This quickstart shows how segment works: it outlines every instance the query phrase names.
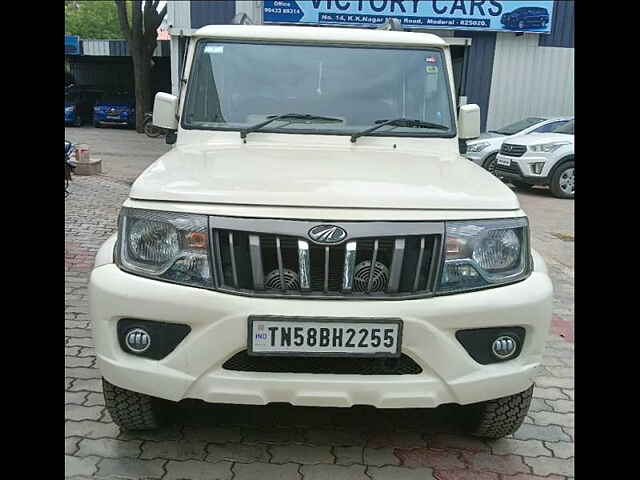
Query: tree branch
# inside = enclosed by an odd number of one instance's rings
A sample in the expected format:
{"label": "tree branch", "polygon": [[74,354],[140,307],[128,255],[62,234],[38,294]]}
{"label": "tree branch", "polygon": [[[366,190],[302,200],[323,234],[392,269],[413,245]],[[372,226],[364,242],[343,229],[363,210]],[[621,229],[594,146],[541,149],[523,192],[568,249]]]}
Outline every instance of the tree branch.
{"label": "tree branch", "polygon": [[127,2],[123,1],[113,0],[116,5],[118,18],[122,32],[126,39],[129,41],[131,40],[131,29],[128,21],[126,9],[126,3]]}

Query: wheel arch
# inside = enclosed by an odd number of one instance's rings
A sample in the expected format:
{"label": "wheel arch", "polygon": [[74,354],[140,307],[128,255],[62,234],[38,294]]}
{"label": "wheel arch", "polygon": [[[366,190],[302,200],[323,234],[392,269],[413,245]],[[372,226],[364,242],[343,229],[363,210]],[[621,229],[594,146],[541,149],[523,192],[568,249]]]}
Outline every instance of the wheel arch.
{"label": "wheel arch", "polygon": [[561,166],[570,161],[574,161],[575,154],[570,154],[561,158],[551,169],[548,175],[548,178],[551,179],[555,173]]}

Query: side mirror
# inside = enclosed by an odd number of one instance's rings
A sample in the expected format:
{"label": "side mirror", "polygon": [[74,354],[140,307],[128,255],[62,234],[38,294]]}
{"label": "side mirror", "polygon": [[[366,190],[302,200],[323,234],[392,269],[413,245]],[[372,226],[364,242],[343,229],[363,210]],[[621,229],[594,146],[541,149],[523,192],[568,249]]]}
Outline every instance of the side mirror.
{"label": "side mirror", "polygon": [[176,116],[178,105],[178,97],[164,92],[158,92],[155,97],[153,112],[153,124],[158,127],[164,128],[170,130],[177,130],[178,126],[178,121]]}
{"label": "side mirror", "polygon": [[480,134],[480,108],[477,104],[460,105],[458,123],[458,138],[462,140],[477,138]]}

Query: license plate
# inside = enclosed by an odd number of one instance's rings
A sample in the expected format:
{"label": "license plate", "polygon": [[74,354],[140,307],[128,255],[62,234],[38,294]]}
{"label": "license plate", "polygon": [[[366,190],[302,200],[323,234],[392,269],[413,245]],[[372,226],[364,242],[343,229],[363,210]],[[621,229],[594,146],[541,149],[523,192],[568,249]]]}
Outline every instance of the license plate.
{"label": "license plate", "polygon": [[109,120],[120,120],[120,116],[118,115],[108,115],[105,117]]}
{"label": "license plate", "polygon": [[510,166],[511,161],[510,159],[506,159],[499,157],[496,159],[496,163],[499,165],[506,166]]}
{"label": "license plate", "polygon": [[401,353],[402,329],[402,320],[395,318],[371,319],[349,318],[288,317],[268,316],[249,316],[248,321],[248,354],[256,356],[351,356],[374,357],[399,357]]}

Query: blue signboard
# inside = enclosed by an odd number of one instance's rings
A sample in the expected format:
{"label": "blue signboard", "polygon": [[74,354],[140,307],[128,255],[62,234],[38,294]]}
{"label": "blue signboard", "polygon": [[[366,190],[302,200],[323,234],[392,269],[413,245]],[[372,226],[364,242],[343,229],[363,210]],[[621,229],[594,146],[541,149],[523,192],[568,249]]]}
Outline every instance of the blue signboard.
{"label": "blue signboard", "polygon": [[76,35],[65,35],[65,54],[70,55],[80,55],[80,37]]}
{"label": "blue signboard", "polygon": [[383,23],[389,18],[396,18],[401,21],[404,28],[497,31],[550,33],[554,0],[499,1],[493,0],[264,0],[264,23],[311,24],[319,24],[353,26],[374,26]]}

